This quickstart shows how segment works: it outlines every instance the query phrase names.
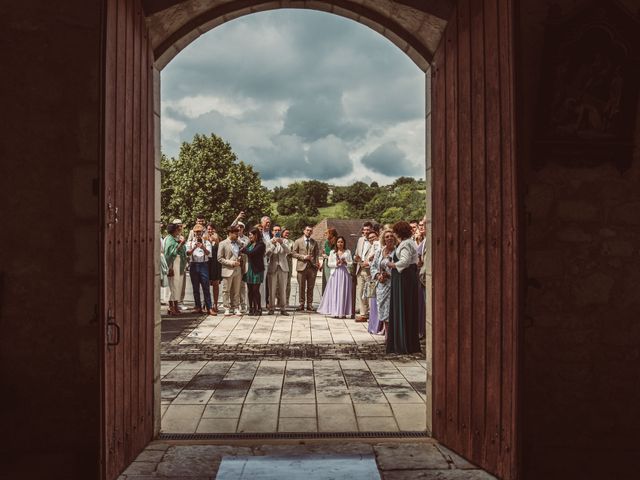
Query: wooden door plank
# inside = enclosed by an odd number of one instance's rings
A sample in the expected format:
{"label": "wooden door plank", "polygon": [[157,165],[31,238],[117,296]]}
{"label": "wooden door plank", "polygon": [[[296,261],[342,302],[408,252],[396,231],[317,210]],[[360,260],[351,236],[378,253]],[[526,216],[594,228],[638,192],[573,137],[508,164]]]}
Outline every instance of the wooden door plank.
{"label": "wooden door plank", "polygon": [[125,89],[124,133],[123,140],[125,145],[124,156],[124,176],[123,223],[123,260],[124,275],[123,298],[124,306],[122,343],[124,351],[124,413],[125,435],[125,462],[132,457],[132,353],[132,313],[131,309],[132,301],[132,222],[133,218],[132,191],[133,157],[133,87],[134,83],[133,40],[133,1],[129,0],[126,2],[125,55],[126,68]]}
{"label": "wooden door plank", "polygon": [[116,93],[117,97],[116,118],[116,179],[114,193],[115,205],[118,210],[119,222],[114,224],[115,242],[115,303],[114,307],[115,321],[119,327],[119,342],[116,348],[116,364],[114,369],[116,377],[116,400],[115,404],[116,424],[116,442],[115,449],[116,468],[119,473],[124,467],[126,462],[125,457],[125,426],[124,405],[125,385],[123,372],[127,368],[124,364],[125,357],[122,339],[125,335],[124,312],[124,299],[122,294],[124,287],[124,265],[123,224],[124,191],[122,187],[125,175],[124,170],[124,163],[125,147],[124,140],[125,124],[123,119],[126,114],[125,92],[126,86],[126,20],[127,9],[126,0],[119,0],[117,15],[117,81]]}
{"label": "wooden door plank", "polygon": [[140,350],[139,340],[140,334],[141,313],[140,309],[141,295],[140,271],[141,263],[145,259],[141,257],[142,250],[139,238],[141,234],[141,213],[140,198],[142,186],[140,180],[140,145],[141,141],[140,130],[141,104],[140,100],[141,90],[141,57],[140,24],[141,8],[138,2],[134,2],[132,16],[133,29],[132,38],[132,80],[133,84],[132,101],[132,159],[131,164],[132,170],[131,179],[132,183],[131,198],[131,217],[132,223],[130,248],[131,252],[131,336],[130,340],[131,352],[131,426],[132,432],[131,443],[132,457],[142,448],[143,438],[140,434],[140,412],[140,398],[139,394],[140,384],[145,379],[140,377],[140,357],[144,352]]}
{"label": "wooden door plank", "polygon": [[472,134],[472,184],[473,196],[472,200],[473,232],[473,285],[472,300],[473,304],[472,335],[472,389],[471,393],[472,443],[470,451],[470,459],[477,464],[482,462],[485,430],[486,360],[486,302],[487,288],[486,265],[486,199],[485,102],[484,20],[483,1],[473,0],[470,5],[471,57],[471,82],[472,112],[471,126]]}
{"label": "wooden door plank", "polygon": [[458,59],[458,138],[459,202],[459,286],[459,358],[458,362],[459,380],[458,390],[459,404],[459,440],[462,451],[471,452],[471,417],[472,345],[472,319],[473,311],[471,302],[473,293],[472,272],[472,203],[471,126],[471,58],[469,6],[469,0],[460,0],[457,7]]}
{"label": "wooden door plank", "polygon": [[115,349],[107,343],[108,314],[115,302],[113,285],[115,252],[114,231],[109,225],[112,210],[108,206],[114,202],[113,196],[115,171],[115,139],[116,117],[115,113],[116,89],[116,66],[117,32],[116,28],[117,14],[117,5],[115,1],[107,1],[106,9],[105,78],[104,94],[105,110],[105,128],[104,132],[105,146],[103,169],[102,203],[103,255],[103,295],[101,308],[103,327],[101,331],[101,341],[103,345],[103,357],[102,376],[103,428],[102,439],[103,443],[101,455],[102,463],[101,474],[103,478],[110,478],[116,474],[114,433],[115,429]]}
{"label": "wooden door plank", "polygon": [[446,55],[445,48],[441,45],[434,57],[435,73],[432,85],[433,123],[432,147],[433,177],[433,203],[432,207],[433,217],[433,310],[434,314],[433,373],[434,418],[433,423],[434,434],[439,438],[443,438],[445,434],[446,416],[446,381],[447,377],[446,330],[446,299],[445,295],[447,271],[446,262],[446,213],[445,209],[446,201],[446,170],[445,166],[446,148],[445,134],[446,130],[446,75]]}
{"label": "wooden door plank", "polygon": [[154,90],[153,63],[154,59],[151,41],[147,38],[147,121],[147,134],[146,141],[147,163],[145,171],[147,175],[147,210],[150,214],[147,220],[148,226],[147,230],[149,249],[147,253],[147,300],[146,304],[147,314],[145,318],[147,331],[146,366],[147,407],[147,419],[148,437],[153,436],[154,420],[154,360],[155,310],[157,306],[155,302],[155,278],[156,264],[159,260],[154,258],[156,234],[155,213],[155,141]]}
{"label": "wooden door plank", "polygon": [[516,473],[515,468],[515,430],[514,403],[517,397],[516,358],[515,351],[517,308],[518,277],[516,271],[518,265],[515,253],[515,238],[517,210],[515,160],[513,135],[515,131],[514,112],[512,49],[513,42],[511,0],[499,0],[499,50],[501,95],[502,171],[502,209],[503,213],[502,238],[503,255],[502,340],[502,424],[500,449],[501,459],[498,472],[505,477],[514,477]]}
{"label": "wooden door plank", "polygon": [[497,0],[485,0],[485,52],[492,52],[486,55],[486,119],[487,177],[487,214],[488,218],[487,233],[488,246],[487,255],[487,354],[486,358],[487,372],[487,380],[485,448],[485,459],[484,464],[494,466],[498,463],[500,445],[501,415],[501,383],[502,379],[501,362],[501,327],[502,259],[502,192],[500,113],[500,81],[498,55],[499,45]]}
{"label": "wooden door plank", "polygon": [[457,39],[457,20],[454,16],[448,25],[445,34],[447,60],[445,72],[447,86],[446,97],[446,140],[447,144],[446,161],[446,233],[447,267],[446,290],[446,330],[447,370],[446,399],[447,409],[446,438],[449,446],[459,450],[459,398],[458,394],[459,376],[459,224],[459,192],[458,137],[459,133],[457,104],[459,91],[457,54],[458,50]]}

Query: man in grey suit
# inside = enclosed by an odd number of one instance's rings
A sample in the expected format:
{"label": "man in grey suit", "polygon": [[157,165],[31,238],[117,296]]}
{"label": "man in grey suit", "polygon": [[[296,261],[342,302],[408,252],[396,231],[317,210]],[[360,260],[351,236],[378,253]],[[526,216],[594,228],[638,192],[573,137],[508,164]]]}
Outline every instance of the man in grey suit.
{"label": "man in grey suit", "polygon": [[356,317],[356,322],[364,322],[368,321],[369,313],[369,299],[363,297],[365,283],[370,280],[370,272],[369,255],[373,252],[373,248],[371,244],[368,240],[368,236],[373,227],[372,223],[367,221],[363,225],[362,230],[363,234],[358,240],[356,247],[354,260],[356,263],[356,301],[359,306],[360,315]]}
{"label": "man in grey suit", "polygon": [[226,311],[225,315],[233,315],[240,305],[241,280],[242,274],[240,254],[241,245],[238,239],[238,226],[232,226],[227,229],[228,237],[219,244],[217,257],[222,267],[223,287],[223,304]]}
{"label": "man in grey suit", "polygon": [[285,297],[287,278],[290,274],[288,260],[288,256],[291,252],[289,245],[281,236],[281,226],[275,225],[272,230],[273,235],[267,244],[266,255],[268,258],[268,276],[270,288],[269,293],[269,314],[273,314],[276,307],[276,300],[282,316],[287,315],[286,308],[287,303]]}
{"label": "man in grey suit", "polygon": [[295,241],[292,251],[292,256],[297,259],[297,277],[299,288],[299,297],[300,305],[296,311],[304,311],[305,296],[306,296],[307,308],[308,311],[314,311],[313,306],[313,292],[315,284],[317,272],[320,267],[318,256],[319,254],[319,248],[317,242],[310,236],[313,230],[311,226],[306,226],[304,230],[304,235]]}

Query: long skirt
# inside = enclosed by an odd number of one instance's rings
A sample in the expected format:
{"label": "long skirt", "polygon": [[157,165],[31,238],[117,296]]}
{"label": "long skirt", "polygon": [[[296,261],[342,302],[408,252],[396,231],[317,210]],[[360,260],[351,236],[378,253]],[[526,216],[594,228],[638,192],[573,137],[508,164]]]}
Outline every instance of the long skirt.
{"label": "long skirt", "polygon": [[181,271],[180,266],[181,261],[179,256],[176,256],[172,266],[173,272],[173,276],[168,277],[168,280],[170,292],[170,301],[180,301],[182,296],[183,286],[185,277],[183,271]]}
{"label": "long skirt", "polygon": [[389,324],[387,339],[387,353],[398,353],[403,354],[420,352],[418,307],[417,302],[419,295],[418,288],[417,266],[413,264],[405,269],[400,274],[395,268],[392,272],[391,285],[391,298]]}
{"label": "long skirt", "polygon": [[341,317],[351,316],[352,310],[352,279],[345,265],[340,265],[328,279],[325,291],[317,311],[322,314],[327,315]]}
{"label": "long skirt", "polygon": [[369,300],[369,307],[368,332],[372,334],[376,334],[382,331],[384,324],[384,322],[380,320],[378,312],[377,299],[376,297],[370,297]]}

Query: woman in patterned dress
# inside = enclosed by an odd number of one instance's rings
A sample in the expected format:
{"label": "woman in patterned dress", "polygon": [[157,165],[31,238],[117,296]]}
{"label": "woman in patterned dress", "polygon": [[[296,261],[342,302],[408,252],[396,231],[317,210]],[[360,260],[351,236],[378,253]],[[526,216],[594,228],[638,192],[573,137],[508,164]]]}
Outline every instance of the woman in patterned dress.
{"label": "woman in patterned dress", "polygon": [[371,267],[371,276],[377,281],[376,292],[377,313],[379,326],[376,332],[370,332],[386,335],[389,318],[391,291],[391,270],[387,264],[392,261],[392,256],[396,246],[396,239],[392,230],[388,229],[383,231],[381,238],[381,246],[376,252]]}

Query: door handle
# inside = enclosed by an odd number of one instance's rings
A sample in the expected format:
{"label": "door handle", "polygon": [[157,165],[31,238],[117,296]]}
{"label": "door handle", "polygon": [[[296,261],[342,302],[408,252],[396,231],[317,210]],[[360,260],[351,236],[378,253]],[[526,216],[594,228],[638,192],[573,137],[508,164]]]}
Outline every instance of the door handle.
{"label": "door handle", "polygon": [[[115,318],[111,309],[109,309],[107,317],[107,323],[106,325],[107,329],[106,333],[107,341],[107,346],[115,346],[119,344],[121,339],[120,328],[118,324],[116,323]],[[115,339],[111,339],[113,338],[112,332],[115,332]]]}

